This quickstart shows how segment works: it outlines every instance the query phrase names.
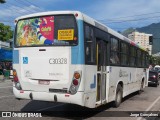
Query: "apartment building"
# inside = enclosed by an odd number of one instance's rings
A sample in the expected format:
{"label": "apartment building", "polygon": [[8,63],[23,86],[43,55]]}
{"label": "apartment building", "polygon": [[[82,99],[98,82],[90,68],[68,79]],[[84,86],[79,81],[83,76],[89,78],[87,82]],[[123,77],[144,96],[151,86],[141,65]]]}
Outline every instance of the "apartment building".
{"label": "apartment building", "polygon": [[151,56],[152,53],[152,45],[149,45],[149,36],[152,36],[152,34],[141,33],[136,31],[134,32],[132,32],[132,33],[128,35],[128,38],[132,40],[143,47],[148,51]]}

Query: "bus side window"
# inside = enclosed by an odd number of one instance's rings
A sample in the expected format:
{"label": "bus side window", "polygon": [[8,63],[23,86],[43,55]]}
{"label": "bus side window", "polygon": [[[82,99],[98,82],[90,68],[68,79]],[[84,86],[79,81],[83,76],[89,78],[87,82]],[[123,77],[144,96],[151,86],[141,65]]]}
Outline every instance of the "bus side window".
{"label": "bus side window", "polygon": [[110,58],[110,62],[113,64],[119,64],[120,63],[119,58],[117,53],[113,53],[112,51]]}
{"label": "bus side window", "polygon": [[111,64],[119,64],[120,63],[119,56],[119,52],[118,48],[119,50],[118,40],[114,38],[111,38],[111,48],[110,61]]}
{"label": "bus side window", "polygon": [[85,24],[85,63],[88,64],[94,64],[95,62],[95,44],[94,35],[93,28]]}

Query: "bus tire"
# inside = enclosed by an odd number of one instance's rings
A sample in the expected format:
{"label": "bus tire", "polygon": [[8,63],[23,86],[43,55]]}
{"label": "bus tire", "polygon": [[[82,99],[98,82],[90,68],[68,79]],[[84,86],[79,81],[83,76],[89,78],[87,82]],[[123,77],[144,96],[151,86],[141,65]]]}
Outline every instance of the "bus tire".
{"label": "bus tire", "polygon": [[155,85],[155,87],[158,87],[158,81]]}
{"label": "bus tire", "polygon": [[144,91],[143,88],[144,84],[144,80],[142,80],[141,82],[140,91],[139,89],[138,94],[140,94]]}
{"label": "bus tire", "polygon": [[118,84],[116,92],[116,95],[114,103],[114,107],[117,107],[115,108],[119,107],[122,101],[122,96],[123,92],[122,87],[120,84]]}

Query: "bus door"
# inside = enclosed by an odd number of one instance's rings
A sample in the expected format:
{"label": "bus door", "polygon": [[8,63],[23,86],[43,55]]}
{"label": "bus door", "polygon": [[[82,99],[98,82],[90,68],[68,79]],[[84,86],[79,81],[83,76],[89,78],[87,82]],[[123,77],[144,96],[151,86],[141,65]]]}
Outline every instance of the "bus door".
{"label": "bus door", "polygon": [[107,72],[106,67],[107,59],[106,55],[107,57],[107,42],[106,42],[102,40],[97,40],[96,47],[96,52],[97,56],[96,54],[97,68],[97,93],[96,100],[96,104],[102,104],[106,102],[106,78]]}

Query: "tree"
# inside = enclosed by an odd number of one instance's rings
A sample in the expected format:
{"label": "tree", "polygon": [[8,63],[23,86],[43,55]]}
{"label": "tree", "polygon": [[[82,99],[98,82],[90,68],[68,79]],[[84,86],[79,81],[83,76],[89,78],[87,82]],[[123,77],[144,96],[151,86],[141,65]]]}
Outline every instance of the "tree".
{"label": "tree", "polygon": [[0,0],[0,3],[5,3],[7,1],[4,0]]}
{"label": "tree", "polygon": [[149,58],[149,63],[153,65],[160,65],[160,56],[154,56],[150,55]]}
{"label": "tree", "polygon": [[135,31],[135,29],[131,27],[132,28],[129,28],[123,31],[122,34],[123,35],[127,37],[128,37],[128,35]]}
{"label": "tree", "polygon": [[6,25],[5,25],[2,23],[0,23],[0,41],[7,41],[13,37],[13,31],[12,31],[10,26]]}

